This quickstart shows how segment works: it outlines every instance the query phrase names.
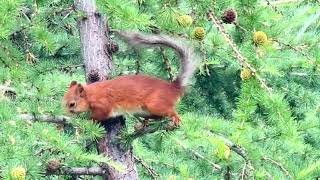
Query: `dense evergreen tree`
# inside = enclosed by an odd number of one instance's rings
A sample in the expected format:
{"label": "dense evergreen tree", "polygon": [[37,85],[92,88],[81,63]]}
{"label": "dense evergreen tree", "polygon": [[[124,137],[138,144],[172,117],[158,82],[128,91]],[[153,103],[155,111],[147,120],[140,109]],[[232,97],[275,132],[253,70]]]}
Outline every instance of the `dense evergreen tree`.
{"label": "dense evergreen tree", "polygon": [[[122,137],[116,140],[124,144],[131,143],[137,162],[140,179],[160,178],[164,179],[315,179],[320,177],[320,141],[319,93],[320,33],[320,10],[319,1],[313,0],[302,1],[232,0],[221,1],[199,0],[174,1],[170,0],[139,0],[135,1],[105,0],[97,0],[99,11],[108,16],[108,23],[111,30],[110,35],[119,47],[119,51],[113,54],[114,68],[112,75],[144,73],[170,80],[177,72],[179,66],[177,57],[171,50],[159,48],[132,48],[113,34],[112,30],[142,31],[148,33],[160,33],[183,37],[194,46],[201,62],[193,84],[177,108],[182,116],[182,127],[170,132],[162,130],[133,139],[128,135],[132,132],[137,121],[134,117],[126,116],[128,126]],[[46,179],[57,163],[62,173],[70,174],[67,168],[78,167],[98,167],[102,161],[119,170],[124,170],[121,166],[98,154],[94,142],[104,134],[104,129],[89,121],[86,114],[78,116],[59,124],[38,121],[51,120],[47,117],[64,115],[61,99],[71,80],[85,82],[77,20],[87,17],[85,13],[77,11],[70,0],[38,1],[12,0],[1,0],[0,16],[0,179]],[[72,179],[72,175],[51,175],[53,179]]]}

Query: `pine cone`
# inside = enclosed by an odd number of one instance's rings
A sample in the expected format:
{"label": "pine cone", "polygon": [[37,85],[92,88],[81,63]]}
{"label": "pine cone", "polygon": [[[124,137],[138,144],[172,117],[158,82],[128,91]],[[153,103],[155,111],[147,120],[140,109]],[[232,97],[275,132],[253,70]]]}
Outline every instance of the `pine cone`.
{"label": "pine cone", "polygon": [[193,21],[192,17],[189,15],[180,15],[182,16],[178,16],[177,19],[179,25],[183,27],[188,27],[192,25]]}
{"label": "pine cone", "polygon": [[195,38],[199,40],[203,40],[205,36],[205,32],[204,28],[200,27],[196,27],[193,32],[194,39]]}
{"label": "pine cone", "polygon": [[119,49],[118,43],[117,45],[115,42],[111,41],[107,46],[108,53],[111,54],[112,54],[118,51]]}
{"label": "pine cone", "polygon": [[268,39],[267,34],[262,31],[258,31],[253,34],[253,39],[254,43],[258,45],[262,45],[266,43],[267,43]]}
{"label": "pine cone", "polygon": [[98,72],[94,70],[92,70],[88,75],[88,77],[87,77],[89,81],[90,82],[92,82],[90,83],[96,82],[100,80],[100,76]]}
{"label": "pine cone", "polygon": [[237,16],[237,14],[235,10],[233,9],[228,9],[224,11],[224,14],[222,18],[223,22],[226,23],[230,24],[234,22],[236,20]]}
{"label": "pine cone", "polygon": [[252,74],[251,75],[251,70],[248,68],[244,68],[241,72],[240,76],[242,80],[247,80],[251,78]]}
{"label": "pine cone", "polygon": [[47,170],[49,173],[53,173],[57,171],[60,167],[60,161],[58,160],[49,160],[47,166]]}
{"label": "pine cone", "polygon": [[15,167],[17,168],[13,168],[10,173],[10,176],[12,180],[25,180],[26,172],[25,168],[21,167]]}

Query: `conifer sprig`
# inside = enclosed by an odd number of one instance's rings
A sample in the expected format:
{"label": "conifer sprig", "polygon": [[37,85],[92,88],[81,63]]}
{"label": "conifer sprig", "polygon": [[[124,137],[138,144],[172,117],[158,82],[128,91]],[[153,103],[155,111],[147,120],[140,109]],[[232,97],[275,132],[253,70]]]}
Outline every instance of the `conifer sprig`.
{"label": "conifer sprig", "polygon": [[272,94],[272,90],[266,83],[266,81],[257,74],[257,70],[250,65],[247,61],[245,57],[243,56],[242,55],[235,44],[232,39],[229,35],[225,30],[223,26],[218,19],[214,14],[215,13],[211,10],[209,10],[208,13],[208,17],[215,25],[219,31],[223,36],[233,51],[236,56],[236,58],[241,66],[250,69],[252,73],[257,79],[261,84],[267,91],[270,95]]}

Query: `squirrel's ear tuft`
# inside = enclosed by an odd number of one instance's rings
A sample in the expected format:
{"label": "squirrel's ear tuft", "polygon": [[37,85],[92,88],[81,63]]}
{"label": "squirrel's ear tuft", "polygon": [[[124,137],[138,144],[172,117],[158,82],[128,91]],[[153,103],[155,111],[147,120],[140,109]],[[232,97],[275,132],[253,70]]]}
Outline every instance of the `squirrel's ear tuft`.
{"label": "squirrel's ear tuft", "polygon": [[77,81],[72,81],[69,86],[69,88],[75,85],[77,85]]}
{"label": "squirrel's ear tuft", "polygon": [[82,85],[80,84],[78,84],[77,87],[78,92],[80,96],[81,97],[85,97],[86,94],[84,89]]}

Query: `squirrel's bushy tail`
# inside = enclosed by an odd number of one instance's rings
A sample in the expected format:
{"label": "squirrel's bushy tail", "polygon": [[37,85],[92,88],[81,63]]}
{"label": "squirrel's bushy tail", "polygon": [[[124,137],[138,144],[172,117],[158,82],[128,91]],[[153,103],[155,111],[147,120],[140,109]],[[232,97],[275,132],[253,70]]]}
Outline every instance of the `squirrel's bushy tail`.
{"label": "squirrel's bushy tail", "polygon": [[181,87],[186,87],[189,83],[191,78],[197,67],[197,60],[194,53],[194,49],[190,46],[183,45],[182,42],[177,39],[174,39],[171,37],[160,35],[146,35],[141,33],[120,31],[121,32],[117,32],[122,38],[126,40],[129,44],[134,45],[140,45],[161,46],[168,47],[173,49],[176,51],[180,58],[180,72],[175,81],[175,83]]}

